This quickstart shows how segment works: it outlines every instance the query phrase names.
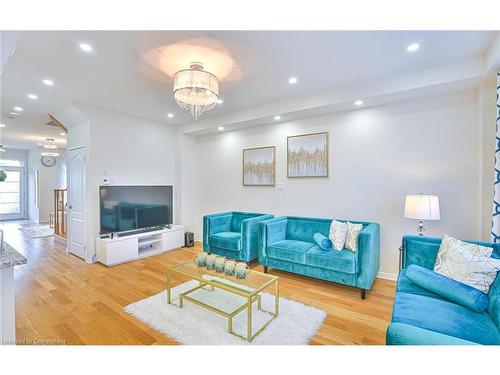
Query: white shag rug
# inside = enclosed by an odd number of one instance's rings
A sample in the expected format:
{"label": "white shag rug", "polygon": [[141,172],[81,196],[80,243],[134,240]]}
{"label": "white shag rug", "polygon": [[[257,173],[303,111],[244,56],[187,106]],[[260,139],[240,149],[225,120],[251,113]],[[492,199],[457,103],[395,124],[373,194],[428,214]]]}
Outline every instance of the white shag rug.
{"label": "white shag rug", "polygon": [[18,229],[29,236],[30,237],[34,239],[36,238],[40,238],[49,237],[54,235],[54,229],[52,228],[47,224],[48,225],[40,224],[27,224],[19,227]]}
{"label": "white shag rug", "polygon": [[[175,305],[169,305],[166,301],[166,291],[165,291],[126,306],[124,310],[142,322],[182,344],[193,345],[306,345],[315,334],[321,326],[327,314],[324,310],[305,305],[299,302],[280,297],[280,306],[279,314],[251,343],[227,332],[227,318],[185,300],[183,309]],[[219,307],[228,308],[239,306],[246,299],[217,289],[212,291],[200,289],[189,295]],[[253,305],[253,332],[258,331],[272,316],[257,309],[256,301]],[[246,309],[233,318],[233,332],[246,336],[246,326],[247,313]],[[199,284],[195,281],[189,281],[171,289],[172,302],[178,305],[178,294],[193,288]],[[268,311],[274,311],[274,296],[264,292],[262,296],[262,308]]]}

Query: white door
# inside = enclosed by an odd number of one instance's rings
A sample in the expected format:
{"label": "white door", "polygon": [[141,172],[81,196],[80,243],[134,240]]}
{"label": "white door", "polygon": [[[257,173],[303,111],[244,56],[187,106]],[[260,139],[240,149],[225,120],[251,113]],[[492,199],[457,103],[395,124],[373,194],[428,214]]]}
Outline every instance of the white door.
{"label": "white door", "polygon": [[86,237],[85,194],[85,175],[86,169],[85,152],[85,148],[77,148],[79,149],[70,150],[68,154],[68,197],[67,201],[69,218],[68,223],[68,251],[73,254],[85,259]]}
{"label": "white door", "polygon": [[17,167],[11,166],[1,168],[7,175],[5,182],[0,182],[0,220],[22,219],[25,218],[25,178],[24,167]]}

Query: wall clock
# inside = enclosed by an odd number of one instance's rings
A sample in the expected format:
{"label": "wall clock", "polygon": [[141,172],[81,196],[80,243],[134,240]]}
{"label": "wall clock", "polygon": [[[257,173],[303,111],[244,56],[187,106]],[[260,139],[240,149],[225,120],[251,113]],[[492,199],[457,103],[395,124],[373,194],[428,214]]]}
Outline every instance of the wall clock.
{"label": "wall clock", "polygon": [[42,156],[41,161],[42,165],[46,166],[47,167],[51,167],[55,165],[56,163],[56,158],[53,156]]}

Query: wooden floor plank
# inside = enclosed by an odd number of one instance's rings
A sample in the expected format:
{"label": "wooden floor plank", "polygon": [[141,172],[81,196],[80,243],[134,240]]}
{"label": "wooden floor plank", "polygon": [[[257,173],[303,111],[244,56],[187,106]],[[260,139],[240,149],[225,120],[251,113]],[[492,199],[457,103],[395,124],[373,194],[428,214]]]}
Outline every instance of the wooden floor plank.
{"label": "wooden floor plank", "polygon": [[[32,239],[17,229],[21,222],[2,222],[0,227],[5,230],[6,240],[28,257],[28,264],[16,267],[15,271],[16,291],[16,331],[18,339],[27,343],[46,343],[52,339],[54,343],[103,345],[122,344],[140,345],[147,344],[175,345],[175,341],[126,314],[122,309],[127,305],[165,290],[166,267],[193,258],[202,248],[198,242],[194,248],[185,248],[113,267],[107,267],[101,264],[88,264],[80,258],[65,252],[64,244],[51,238]],[[395,283],[389,280],[377,279],[366,300],[361,300],[358,289],[271,269],[270,273],[280,276],[280,292],[282,296],[326,310],[328,314],[324,323],[314,338],[310,340],[310,345],[333,345],[346,344],[379,345],[385,343],[385,332],[391,317]],[[253,261],[251,268],[262,270],[261,266]],[[173,277],[173,285],[186,281]]]}

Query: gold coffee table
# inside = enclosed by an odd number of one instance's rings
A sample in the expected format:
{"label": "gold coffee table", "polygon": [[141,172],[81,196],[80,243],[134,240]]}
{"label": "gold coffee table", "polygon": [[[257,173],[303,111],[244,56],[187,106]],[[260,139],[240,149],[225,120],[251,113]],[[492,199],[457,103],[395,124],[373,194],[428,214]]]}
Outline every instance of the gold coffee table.
{"label": "gold coffee table", "polygon": [[[169,267],[167,271],[167,303],[172,304],[171,295],[171,279],[172,275],[188,278],[197,281],[199,285],[185,292],[179,294],[178,298],[179,302],[178,307],[183,309],[184,299],[205,308],[224,317],[228,318],[228,332],[251,342],[256,336],[260,334],[279,313],[279,277],[252,270],[250,270],[245,279],[238,279],[233,276],[227,276],[223,273],[217,273],[213,271],[197,267],[193,261],[189,261]],[[242,297],[245,302],[232,307],[230,311],[225,311],[211,303],[210,298],[203,301],[195,296],[195,292],[201,289],[207,290],[213,292],[214,288],[229,293]],[[258,309],[270,315],[269,321],[254,334],[252,332],[252,303],[257,302]],[[233,318],[247,308],[247,337],[233,332]],[[274,286],[274,291],[275,301],[274,312],[269,311],[262,309],[261,300],[261,292]]]}

